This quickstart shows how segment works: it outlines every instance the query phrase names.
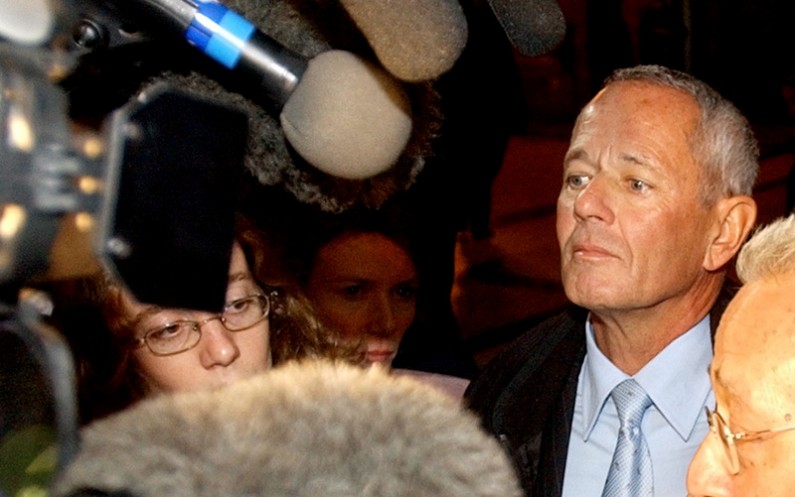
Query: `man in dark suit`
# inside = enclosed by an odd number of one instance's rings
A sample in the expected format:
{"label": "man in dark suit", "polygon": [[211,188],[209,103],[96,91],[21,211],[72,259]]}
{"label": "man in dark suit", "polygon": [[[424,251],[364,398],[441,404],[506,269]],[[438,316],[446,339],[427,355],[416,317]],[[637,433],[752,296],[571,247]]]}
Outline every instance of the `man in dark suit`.
{"label": "man in dark suit", "polygon": [[[512,455],[528,496],[685,495],[686,467],[709,428],[702,412],[715,401],[706,371],[712,355],[711,333],[728,298],[724,293],[727,266],[751,230],[756,218],[756,206],[750,194],[758,169],[758,149],[747,121],[732,105],[704,83],[684,73],[657,66],[642,66],[616,71],[578,117],[564,164],[563,184],[556,207],[563,287],[575,307],[530,330],[489,365],[467,391],[467,402]],[[625,420],[622,395],[615,386],[631,384],[630,396],[647,400],[636,420]],[[620,459],[626,449],[632,456],[631,465]]]}

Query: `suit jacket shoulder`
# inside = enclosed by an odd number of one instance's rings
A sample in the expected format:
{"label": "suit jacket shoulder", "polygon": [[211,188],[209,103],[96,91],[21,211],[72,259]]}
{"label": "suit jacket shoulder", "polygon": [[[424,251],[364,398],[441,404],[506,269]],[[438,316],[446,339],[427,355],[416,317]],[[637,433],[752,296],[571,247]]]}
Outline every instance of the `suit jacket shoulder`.
{"label": "suit jacket shoulder", "polygon": [[490,363],[468,389],[465,399],[468,406],[480,416],[484,427],[497,436],[513,460],[519,477],[528,495],[555,495],[559,490],[564,468],[578,375],[585,353],[584,325],[587,313],[584,309],[572,307],[526,332]]}
{"label": "suit jacket shoulder", "polygon": [[[527,331],[491,362],[470,386],[465,395],[465,402],[481,419],[484,427],[498,437],[513,459],[519,476],[528,496],[560,496],[561,492],[578,377],[585,354],[585,336],[584,329],[587,311],[574,306]],[[726,284],[710,311],[713,335],[724,309],[736,289]]]}
{"label": "suit jacket shoulder", "polygon": [[[570,307],[559,314],[542,322],[524,333],[510,344],[505,350],[491,361],[472,383],[466,392],[465,399],[468,406],[482,417],[484,425],[490,429],[502,424],[498,421],[503,417],[498,407],[517,395],[537,373],[543,374],[549,358],[567,337],[573,334],[582,334],[587,311],[577,307]],[[566,360],[562,357],[557,357],[555,362]]]}
{"label": "suit jacket shoulder", "polygon": [[[572,358],[561,354],[558,348],[567,344],[584,344],[584,324],[587,317],[587,311],[575,306],[571,306],[562,312],[542,322],[524,333],[510,344],[505,350],[489,363],[468,388],[465,395],[466,404],[481,416],[486,427],[491,429],[500,417],[498,406],[506,402],[506,397],[511,397],[537,374],[545,375],[546,367]],[[725,284],[710,312],[712,333],[713,335],[724,309],[736,291],[736,286]]]}

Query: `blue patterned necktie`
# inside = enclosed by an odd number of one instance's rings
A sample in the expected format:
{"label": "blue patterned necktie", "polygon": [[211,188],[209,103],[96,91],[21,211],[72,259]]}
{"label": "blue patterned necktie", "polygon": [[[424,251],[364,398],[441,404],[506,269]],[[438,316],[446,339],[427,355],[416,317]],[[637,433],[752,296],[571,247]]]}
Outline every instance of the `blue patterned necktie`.
{"label": "blue patterned necktie", "polygon": [[641,429],[641,423],[644,413],[651,404],[651,400],[643,389],[634,379],[628,379],[615,387],[611,394],[617,409],[620,422],[619,436],[602,496],[607,497],[653,497],[653,474],[651,460],[647,444]]}

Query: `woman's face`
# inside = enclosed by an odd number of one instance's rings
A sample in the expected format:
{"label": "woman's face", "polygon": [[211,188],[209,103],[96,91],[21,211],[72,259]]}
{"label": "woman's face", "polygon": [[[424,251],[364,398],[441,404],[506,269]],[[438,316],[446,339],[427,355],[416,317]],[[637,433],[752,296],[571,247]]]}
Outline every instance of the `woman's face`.
{"label": "woman's face", "polygon": [[[138,370],[150,392],[168,392],[194,390],[218,387],[253,375],[271,368],[271,357],[269,343],[269,322],[266,318],[241,331],[229,331],[219,319],[210,320],[200,326],[200,341],[192,348],[175,354],[163,356],[156,355],[145,345],[135,349],[132,354]],[[177,309],[167,309],[139,303],[125,295],[125,313],[133,324],[134,338],[142,338],[149,332],[180,320],[203,322],[214,315],[210,313]],[[227,304],[242,298],[263,293],[253,278],[241,249],[235,244],[232,254],[226,298]]]}
{"label": "woman's face", "polygon": [[417,274],[415,266],[406,250],[386,236],[376,233],[347,233],[324,245],[317,253],[307,285],[306,292],[316,307],[322,321],[340,334],[344,343],[358,347],[366,365],[377,363],[390,367],[402,338],[414,319],[416,310]]}

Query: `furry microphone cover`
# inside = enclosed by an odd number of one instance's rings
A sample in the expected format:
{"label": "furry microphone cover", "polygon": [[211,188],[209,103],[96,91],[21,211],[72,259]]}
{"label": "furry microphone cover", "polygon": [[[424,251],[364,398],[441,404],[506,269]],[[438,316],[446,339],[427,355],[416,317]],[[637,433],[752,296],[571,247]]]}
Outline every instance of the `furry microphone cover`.
{"label": "furry microphone cover", "polygon": [[369,370],[321,362],[293,363],[219,390],[178,394],[147,400],[130,409],[83,428],[81,451],[54,486],[54,496],[105,495],[192,497],[244,496],[415,497],[518,497],[522,495],[512,465],[496,440],[481,430],[478,419],[457,402],[429,386],[405,377],[393,377],[375,367]]}
{"label": "furry microphone cover", "polygon": [[[245,166],[262,185],[280,185],[301,202],[313,205],[326,212],[340,212],[356,205],[378,208],[395,193],[408,189],[415,181],[432,149],[432,143],[438,134],[442,118],[433,81],[407,82],[394,77],[395,83],[406,93],[412,130],[395,164],[382,173],[362,179],[347,179],[322,172],[300,156],[287,140],[280,119],[280,112],[257,85],[215,62],[172,33],[174,37],[162,36],[108,49],[97,49],[83,56],[77,73],[66,81],[74,115],[79,119],[82,110],[96,112],[98,96],[111,92],[110,104],[118,106],[123,96],[128,100],[153,85],[164,82],[196,96],[209,98],[245,111],[249,117],[249,132]],[[223,3],[250,21],[261,31],[285,47],[310,61],[323,52],[338,50],[350,52],[376,67],[384,69],[367,38],[339,0],[228,0]],[[379,126],[369,126],[358,121],[357,109],[367,105],[367,98],[354,102],[331,102],[323,93],[323,78],[312,84],[309,96],[302,96],[301,107],[323,116],[322,122],[334,122],[336,126],[351,130],[345,142],[339,144],[340,153],[357,147],[357,131],[364,127],[368,133]],[[337,87],[345,72],[328,77],[328,87]],[[420,32],[404,33],[407,38],[420,38],[429,36]],[[399,18],[403,5],[388,5]],[[435,54],[416,54],[418,64]],[[374,19],[368,29],[376,29],[372,25],[392,18]],[[456,26],[461,23],[455,18],[449,24]],[[403,66],[410,65],[412,58],[408,57]],[[413,19],[424,14],[413,12]],[[357,14],[360,20],[367,12]],[[355,81],[342,81],[355,86]],[[427,5],[446,2],[438,0]],[[370,142],[379,143],[375,136]],[[459,29],[467,30],[465,23]],[[437,72],[447,69],[439,66]]]}

